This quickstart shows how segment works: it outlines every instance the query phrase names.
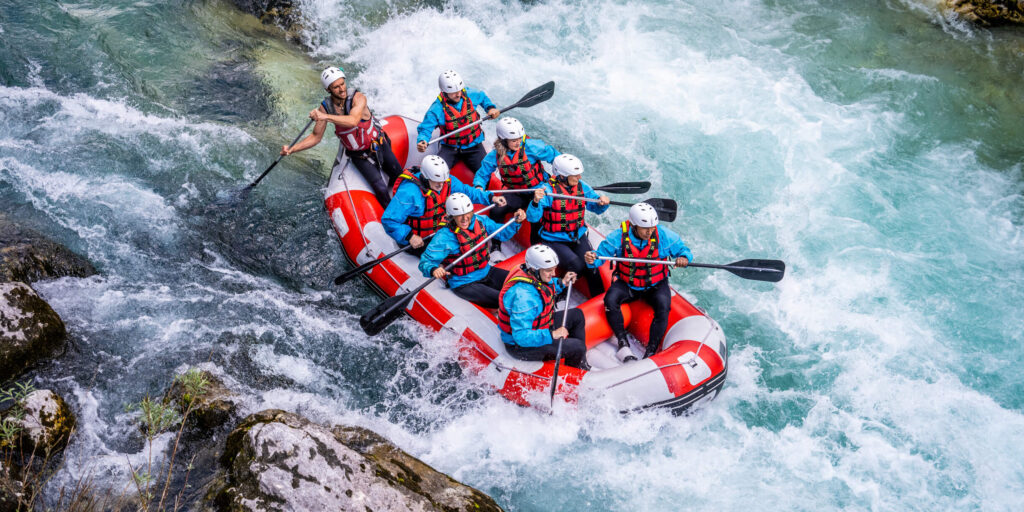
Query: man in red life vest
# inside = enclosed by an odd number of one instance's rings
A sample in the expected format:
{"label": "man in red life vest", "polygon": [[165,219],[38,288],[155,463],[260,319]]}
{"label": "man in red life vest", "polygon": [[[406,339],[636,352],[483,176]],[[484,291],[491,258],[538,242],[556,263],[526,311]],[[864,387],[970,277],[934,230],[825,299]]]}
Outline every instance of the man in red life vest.
{"label": "man in red life vest", "polygon": [[[446,70],[438,78],[440,93],[428,109],[422,122],[417,126],[417,150],[424,152],[435,128],[439,128],[442,136],[481,119],[476,107],[482,107],[490,118],[497,118],[500,112],[484,91],[466,87],[459,74],[452,70]],[[457,161],[462,161],[474,173],[479,169],[486,152],[483,147],[484,135],[479,125],[477,126],[441,140],[438,153],[452,169]]]}
{"label": "man in red life vest", "polygon": [[[636,359],[629,346],[620,305],[641,299],[652,306],[654,317],[649,330],[649,340],[644,357],[650,357],[658,351],[665,335],[671,303],[671,291],[668,283],[669,265],[615,262],[615,280],[608,289],[604,299],[606,316],[618,342],[619,348],[617,355],[621,361],[626,362]],[[638,203],[629,208],[629,222],[623,222],[620,230],[614,231],[601,243],[596,251],[586,252],[585,259],[589,267],[598,268],[605,260],[598,260],[596,256],[609,256],[644,259],[675,259],[675,267],[686,267],[693,255],[690,250],[678,235],[660,227],[657,212],[650,204]]]}
{"label": "man in red life vest", "polygon": [[502,339],[509,354],[518,359],[536,361],[552,359],[557,355],[558,339],[563,337],[562,352],[567,365],[587,370],[591,369],[586,360],[585,327],[585,317],[577,307],[566,311],[565,327],[562,327],[562,312],[555,312],[555,297],[575,280],[577,274],[569,272],[560,280],[556,279],[556,268],[559,263],[558,255],[547,245],[537,244],[527,249],[524,264],[513,271],[505,281],[499,296],[498,321]]}
{"label": "man in red life vest", "polygon": [[[291,147],[283,146],[280,154],[287,155],[310,148],[321,142],[328,121],[334,124],[335,132],[353,163],[372,188],[380,204],[386,207],[390,200],[389,187],[403,170],[392,151],[391,142],[370,110],[365,96],[357,90],[348,91],[344,71],[337,67],[328,67],[321,75],[321,83],[330,95],[308,116],[316,122],[312,133]],[[388,182],[382,180],[381,171],[388,175]]]}

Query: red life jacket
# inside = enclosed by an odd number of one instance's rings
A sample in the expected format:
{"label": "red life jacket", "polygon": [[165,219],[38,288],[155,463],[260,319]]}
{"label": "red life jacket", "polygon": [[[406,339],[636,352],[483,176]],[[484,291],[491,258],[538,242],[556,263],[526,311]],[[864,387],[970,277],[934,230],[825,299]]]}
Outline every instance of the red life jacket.
{"label": "red life jacket", "polygon": [[409,216],[405,221],[412,229],[413,234],[423,237],[433,234],[438,229],[443,226],[446,213],[445,202],[451,191],[451,180],[446,180],[440,192],[436,192],[417,176],[419,170],[417,166],[404,172],[397,178],[392,190],[393,195],[404,181],[414,182],[419,187],[424,199],[424,214],[418,217]]}
{"label": "red life jacket", "polygon": [[522,282],[531,284],[539,293],[543,304],[543,308],[539,315],[534,319],[532,326],[533,330],[548,329],[552,326],[553,320],[555,290],[554,286],[539,281],[525,271],[525,265],[521,265],[507,277],[499,294],[498,323],[500,329],[506,333],[511,334],[510,315],[504,303],[504,296],[509,289],[516,284]]}
{"label": "red life jacket", "polygon": [[[616,262],[615,271],[616,277],[632,287],[639,288],[649,288],[666,278],[668,274],[667,265],[657,264],[647,264],[627,262]],[[652,237],[642,251],[635,246],[629,236],[631,224],[627,221],[622,223],[622,258],[659,259],[659,240],[657,228],[655,229]]]}
{"label": "red life jacket", "polygon": [[[462,230],[453,222],[448,224],[448,228],[454,233],[459,245],[458,253],[463,254],[470,250],[487,236],[487,232],[482,222],[474,217],[472,221],[473,227],[469,230]],[[451,273],[458,276],[463,276],[487,267],[489,263],[489,251],[488,244],[483,244],[480,248],[461,260],[451,269]]]}
{"label": "red life jacket", "polygon": [[526,138],[524,135],[519,149],[511,155],[506,151],[503,157],[498,159],[497,166],[502,182],[507,188],[535,188],[544,181],[544,172],[539,162],[531,163],[525,152],[525,142]]}
{"label": "red life jacket", "polygon": [[[575,236],[579,229],[584,224],[585,202],[581,200],[560,199],[553,199],[550,207],[544,210],[541,229],[550,233],[561,232],[566,232]],[[574,187],[570,187],[567,182],[553,176],[549,181],[554,194],[559,194],[583,197],[584,193],[580,182]]]}
{"label": "red life jacket", "polygon": [[[345,128],[335,123],[335,132],[341,143],[348,151],[365,151],[371,149],[374,143],[380,143],[383,139],[383,131],[375,117],[371,114],[370,119],[362,120],[354,127]],[[333,99],[329,96],[323,100],[322,105],[326,112],[331,115],[338,115],[333,106]],[[346,98],[342,115],[349,115],[354,97],[358,90],[354,90]]]}
{"label": "red life jacket", "polygon": [[[444,124],[439,128],[442,136],[466,125],[479,120],[480,116],[469,97],[467,90],[462,89],[462,110],[455,110],[453,103],[449,101],[446,94],[442,93],[438,96],[445,118]],[[447,145],[458,146],[468,145],[483,134],[479,124],[452,137],[445,138],[442,142]]]}

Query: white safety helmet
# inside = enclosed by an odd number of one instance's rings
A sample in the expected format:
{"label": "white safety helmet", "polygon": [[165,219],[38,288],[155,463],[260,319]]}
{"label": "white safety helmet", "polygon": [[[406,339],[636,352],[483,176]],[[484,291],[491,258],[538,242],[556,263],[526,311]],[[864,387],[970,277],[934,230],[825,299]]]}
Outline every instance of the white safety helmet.
{"label": "white safety helmet", "polygon": [[577,175],[581,175],[583,172],[583,164],[576,156],[563,153],[556,157],[555,158],[552,163],[555,175],[564,177]]}
{"label": "white safety helmet", "polygon": [[512,117],[502,117],[497,122],[497,138],[506,140],[523,138],[525,132],[523,127],[519,120]]}
{"label": "white safety helmet", "polygon": [[459,74],[453,70],[446,70],[439,75],[438,82],[440,90],[446,93],[454,93],[460,91],[465,88],[464,82]]}
{"label": "white safety helmet", "polygon": [[463,193],[454,193],[448,197],[445,203],[446,213],[452,216],[457,216],[475,211],[470,197]]}
{"label": "white safety helmet", "polygon": [[657,212],[653,206],[647,203],[642,202],[632,205],[629,211],[629,222],[635,226],[646,228],[657,227],[659,220]]}
{"label": "white safety helmet", "polygon": [[322,72],[320,80],[325,90],[329,88],[329,86],[339,79],[345,78],[344,70],[336,66],[332,66],[327,68]]}
{"label": "white safety helmet", "polygon": [[444,182],[449,179],[450,173],[447,163],[440,157],[436,155],[429,155],[424,157],[420,166],[421,174],[430,181],[437,182]]}
{"label": "white safety helmet", "polygon": [[559,260],[555,251],[548,246],[543,244],[535,244],[527,249],[525,256],[525,262],[528,268],[535,270],[553,268],[559,264]]}

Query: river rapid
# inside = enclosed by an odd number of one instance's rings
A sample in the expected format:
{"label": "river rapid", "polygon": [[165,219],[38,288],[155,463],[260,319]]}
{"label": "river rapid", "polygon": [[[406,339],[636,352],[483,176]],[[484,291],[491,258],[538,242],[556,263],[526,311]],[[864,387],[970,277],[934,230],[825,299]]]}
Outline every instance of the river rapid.
{"label": "river rapid", "polygon": [[[0,0],[0,204],[5,215],[63,242],[96,263],[100,275],[84,279],[64,278],[33,285],[65,320],[73,342],[67,354],[28,377],[68,398],[81,422],[49,493],[92,474],[100,488],[121,489],[146,452],[126,404],[163,391],[178,368],[199,364],[223,377],[252,411],[276,406],[325,422],[371,427],[432,466],[490,494],[507,510],[1014,510],[1024,495],[1024,175],[1024,30],[977,30],[941,16],[929,1],[694,0],[382,1],[301,0],[306,51],[219,0],[28,2]],[[774,286],[700,268],[674,272],[672,284],[721,323],[730,344],[729,375],[720,397],[686,418],[655,411],[626,416],[599,408],[544,414],[514,406],[459,370],[453,337],[425,331],[406,319],[371,340],[359,331],[358,316],[380,300],[360,281],[336,289],[330,281],[347,267],[324,211],[322,193],[336,147],[334,140],[283,161],[240,209],[213,207],[217,194],[253,180],[305,123],[304,117],[322,96],[317,72],[328,64],[342,65],[377,113],[421,117],[436,93],[436,74],[451,67],[502,106],[549,79],[558,83],[553,100],[515,113],[529,133],[583,159],[591,183],[649,178],[658,194],[679,200],[680,218],[673,224],[701,262],[722,263],[751,257],[786,260],[787,277]],[[614,209],[591,224],[610,230],[625,212]]]}

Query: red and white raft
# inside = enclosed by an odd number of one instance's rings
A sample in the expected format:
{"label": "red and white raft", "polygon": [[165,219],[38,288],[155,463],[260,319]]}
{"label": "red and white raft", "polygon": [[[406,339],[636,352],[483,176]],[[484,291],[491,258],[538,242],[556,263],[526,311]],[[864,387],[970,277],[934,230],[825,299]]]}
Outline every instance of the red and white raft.
{"label": "red and white raft", "polygon": [[[699,403],[713,399],[726,381],[727,347],[724,334],[718,324],[673,289],[672,309],[662,349],[651,358],[621,364],[615,356],[617,348],[604,313],[602,294],[579,303],[586,318],[587,358],[593,369],[588,372],[563,365],[559,368],[557,395],[569,403],[584,403],[626,411],[662,406],[680,414]],[[447,329],[460,336],[459,359],[462,366],[497,389],[502,395],[519,404],[547,408],[554,362],[521,361],[508,355],[501,340],[494,311],[486,310],[459,298],[440,281],[435,281],[416,296],[405,311],[415,320],[436,330]],[[325,194],[325,206],[348,260],[355,265],[365,264],[399,247],[386,233],[381,223],[383,210],[366,182],[340,148]],[[417,268],[419,258],[403,252],[365,274],[372,286],[387,297],[406,292],[426,281]],[[414,149],[416,121],[393,115],[381,121],[391,140],[395,157],[407,168],[420,164],[423,156],[437,152],[434,145],[423,154]],[[651,308],[640,301],[621,306],[628,331],[644,345],[652,318]],[[501,251],[491,256],[497,267],[509,269],[522,263],[530,232],[527,225],[513,239],[502,244]],[[466,184],[472,182],[471,172],[460,163],[451,172]],[[595,248],[605,237],[592,227],[589,237]],[[610,282],[610,270],[603,267],[602,274],[606,287]],[[635,354],[640,357],[644,347],[633,346]],[[573,302],[585,297],[574,291]]]}

